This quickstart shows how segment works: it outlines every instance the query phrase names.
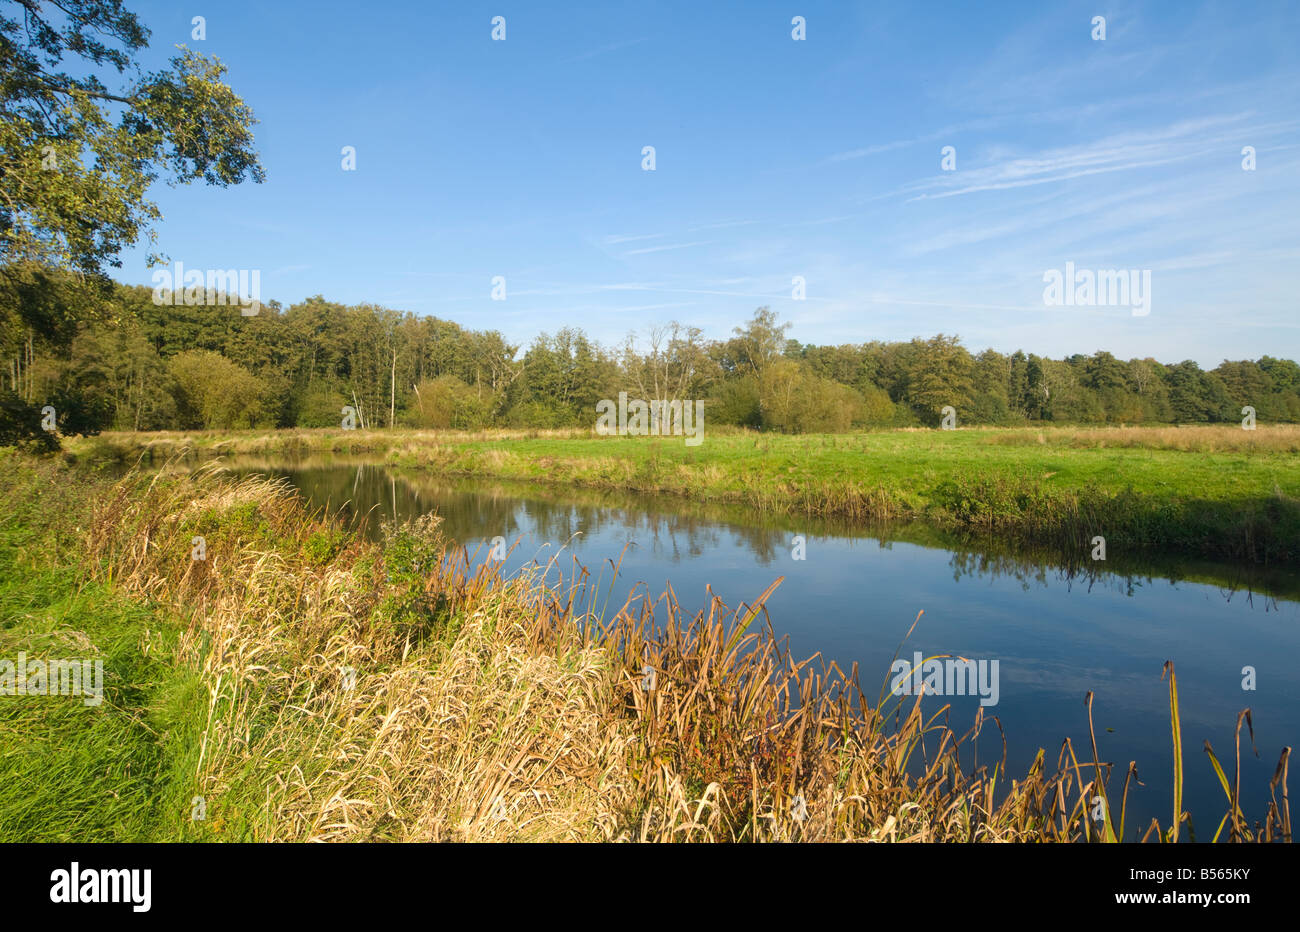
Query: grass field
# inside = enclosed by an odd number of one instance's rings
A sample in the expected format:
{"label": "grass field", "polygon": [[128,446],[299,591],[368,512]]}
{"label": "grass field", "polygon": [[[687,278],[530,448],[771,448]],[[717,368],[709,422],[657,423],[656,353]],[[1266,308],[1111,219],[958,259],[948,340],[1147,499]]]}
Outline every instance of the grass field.
{"label": "grass field", "polygon": [[845,517],[853,520],[922,518],[944,528],[1005,536],[1022,542],[1082,550],[1096,534],[1106,538],[1108,546],[1264,563],[1300,562],[1300,426],[1262,426],[1253,432],[1234,427],[900,430],[841,435],[784,436],[736,431],[710,433],[697,448],[671,438],[597,437],[586,431],[521,432],[305,431],[178,434],[109,434],[70,445],[80,457],[128,462],[145,452],[157,461],[173,455],[368,453],[391,463],[430,470],[445,475],[508,479],[667,494],[741,505],[767,512]]}
{"label": "grass field", "polygon": [[[599,608],[600,594],[581,579],[549,584],[451,560],[434,519],[390,528],[382,544],[368,543],[307,514],[294,493],[262,478],[230,479],[214,473],[132,474],[117,482],[83,469],[0,452],[7,477],[0,500],[8,518],[0,537],[0,656],[100,657],[106,667],[104,703],[90,708],[71,696],[0,696],[0,841],[642,840],[647,841],[1066,841],[1177,840],[1188,836],[1177,775],[1171,824],[1126,825],[1125,802],[1135,769],[1122,772],[1089,753],[1066,746],[1012,782],[1002,765],[967,773],[960,761],[981,722],[964,735],[922,715],[920,700],[880,697],[834,669],[795,662],[757,621],[766,592],[691,619]],[[1283,755],[1269,811],[1246,818],[1225,779],[1225,816],[1198,819],[1205,840],[1291,840]],[[1171,741],[1182,741],[1171,668]],[[1090,818],[1096,796],[1107,799],[1103,823]],[[205,559],[194,559],[194,536],[206,539]],[[1196,778],[1213,780],[1211,757]]]}

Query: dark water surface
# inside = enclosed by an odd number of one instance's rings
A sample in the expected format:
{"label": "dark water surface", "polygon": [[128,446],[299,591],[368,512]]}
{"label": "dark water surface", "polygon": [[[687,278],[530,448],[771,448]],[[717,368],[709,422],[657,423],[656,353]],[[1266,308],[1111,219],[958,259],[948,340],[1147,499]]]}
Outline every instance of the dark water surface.
{"label": "dark water surface", "polygon": [[[899,656],[948,654],[998,661],[998,702],[984,711],[999,718],[1007,734],[1009,775],[1022,776],[1040,746],[1053,769],[1064,738],[1070,737],[1080,759],[1091,759],[1084,696],[1091,689],[1101,759],[1116,764],[1110,790],[1117,801],[1129,762],[1136,759],[1142,784],[1129,790],[1129,835],[1156,815],[1166,827],[1172,812],[1172,748],[1164,661],[1176,663],[1183,733],[1184,807],[1191,811],[1198,836],[1209,840],[1228,806],[1202,745],[1208,738],[1232,780],[1236,714],[1251,707],[1259,758],[1242,728],[1242,803],[1247,819],[1262,818],[1280,750],[1300,738],[1300,580],[1293,569],[1265,574],[1229,565],[1108,553],[1106,562],[1091,561],[1086,542],[1075,555],[1020,553],[994,541],[957,541],[917,524],[871,529],[808,519],[771,518],[741,509],[702,506],[684,499],[594,492],[566,487],[437,480],[419,471],[352,462],[231,460],[230,468],[285,477],[312,505],[340,513],[373,537],[382,520],[437,512],[449,537],[484,555],[496,536],[514,545],[506,571],[559,556],[549,578],[572,572],[574,556],[607,586],[612,574],[608,560],[623,560],[610,605],[621,605],[635,585],[657,598],[670,582],[682,607],[691,613],[708,605],[706,584],[730,606],[753,599],[780,575],[786,579],[767,603],[772,624],[799,659],[817,653],[847,669],[856,661],[864,689],[874,697],[918,611],[925,613]],[[979,698],[925,696],[922,707],[932,713],[951,701],[951,725],[962,734],[973,720]],[[1001,739],[990,721],[979,743],[980,761],[992,764],[1001,756]],[[1257,689],[1244,691],[1242,669],[1254,666]],[[804,537],[805,560],[792,558],[795,535]]]}

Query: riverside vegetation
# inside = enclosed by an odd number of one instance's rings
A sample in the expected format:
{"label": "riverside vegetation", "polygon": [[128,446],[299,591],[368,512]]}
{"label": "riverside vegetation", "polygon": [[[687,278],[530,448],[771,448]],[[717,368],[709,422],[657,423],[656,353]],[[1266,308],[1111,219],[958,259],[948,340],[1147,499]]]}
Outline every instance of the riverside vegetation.
{"label": "riverside vegetation", "polygon": [[[870,699],[851,672],[792,659],[763,623],[763,595],[734,610],[717,601],[700,617],[652,616],[648,602],[610,609],[581,570],[564,585],[502,576],[441,540],[435,520],[392,527],[382,544],[358,539],[268,480],[131,472],[120,481],[7,449],[57,446],[47,416],[63,437],[108,429],[327,428],[346,404],[380,434],[235,435],[220,445],[373,446],[430,469],[701,495],[776,511],[929,519],[969,530],[1081,545],[1085,536],[1273,563],[1296,558],[1295,433],[1195,434],[1211,448],[1191,456],[1164,442],[1032,431],[834,435],[859,428],[932,426],[950,404],[966,424],[1235,424],[1247,406],[1267,425],[1300,422],[1300,364],[1267,356],[1202,369],[1196,362],[968,351],[954,335],[830,347],[797,343],[767,307],[725,341],[673,324],[612,350],[568,326],[516,346],[500,335],[388,308],[307,299],[286,309],[270,300],[252,317],[113,282],[104,273],[130,244],[153,239],[160,210],[146,196],[154,180],[226,186],[265,177],[253,143],[254,116],[216,59],[186,50],[157,71],[139,68],[150,32],[118,2],[61,6],[24,1],[22,18],[0,18],[7,67],[0,97],[6,199],[0,209],[0,459],[9,480],[0,492],[0,657],[92,655],[105,661],[106,701],[92,709],[69,697],[0,696],[0,839],[18,840],[634,839],[659,840],[1180,840],[1195,828],[1181,808],[1181,738],[1174,670],[1167,668],[1176,767],[1170,824],[1126,827],[1125,794],[1135,774],[1102,762],[1095,740],[1081,760],[1068,743],[1011,782],[1001,762],[975,762],[967,734],[948,729],[942,708]],[[561,428],[588,425],[597,401],[634,387],[641,397],[705,400],[709,423],[767,431],[716,436],[697,453],[667,444],[596,446],[588,432],[421,436],[396,428]],[[1284,750],[1267,809],[1250,822],[1211,750],[1207,769],[1225,790],[1227,814],[1201,824],[1201,838],[1291,840]],[[133,444],[160,450],[174,435],[76,441],[78,457],[132,460]],[[191,559],[194,536],[207,539],[206,559]]]}
{"label": "riverside vegetation", "polygon": [[246,318],[216,295],[224,306],[173,304],[173,294],[92,279],[82,280],[47,269],[0,266],[0,441],[29,433],[46,403],[56,409],[60,431],[270,428],[318,428],[338,425],[341,405],[353,406],[361,428],[469,429],[586,427],[601,399],[703,400],[708,423],[790,434],[939,425],[943,407],[953,405],[962,426],[1238,424],[1249,405],[1262,423],[1300,423],[1300,364],[1268,356],[1222,363],[1209,371],[1192,361],[1122,360],[1103,350],[1055,360],[1024,351],[971,353],[956,336],[942,334],[907,341],[818,346],[789,339],[774,310],[761,307],[727,339],[709,340],[699,328],[670,323],[606,348],[572,326],[539,335],[528,345],[510,343],[498,331],[473,331],[449,321],[371,305],[348,307],[315,296],[285,309],[272,300]]}
{"label": "riverside vegetation", "polygon": [[[1286,749],[1279,758],[1267,810],[1248,818],[1236,803],[1240,788],[1209,747],[1199,775],[1223,786],[1226,812],[1189,815],[1180,808],[1184,769],[1175,671],[1166,666],[1175,757],[1173,808],[1168,824],[1126,825],[1125,803],[1136,770],[1107,763],[1089,719],[1092,746],[1041,751],[1026,775],[1012,780],[1001,760],[976,761],[971,743],[988,720],[952,728],[941,700],[893,699],[859,687],[858,671],[790,657],[765,622],[764,593],[733,608],[715,596],[707,613],[681,618],[671,591],[657,619],[649,601],[610,607],[601,579],[580,570],[549,586],[528,575],[510,578],[442,540],[436,517],[388,527],[383,543],[370,543],[305,508],[288,488],[262,478],[230,479],[215,468],[107,479],[84,468],[0,451],[9,480],[0,497],[9,519],[0,534],[1,654],[102,655],[106,664],[105,702],[95,710],[67,697],[0,697],[0,838],[7,840],[377,840],[468,839],[715,841],[821,840],[934,841],[1291,840]],[[1238,720],[1236,755],[1252,722],[1245,711]],[[193,559],[194,537],[206,539],[205,560]]]}
{"label": "riverside vegetation", "polygon": [[790,515],[814,515],[854,520],[919,518],[955,531],[1053,547],[1064,552],[1086,552],[1094,535],[1104,536],[1109,548],[1285,565],[1300,559],[1300,426],[1271,425],[1245,431],[1241,427],[1081,428],[910,430],[795,436],[706,427],[704,444],[688,448],[680,439],[596,437],[591,430],[386,431],[330,430],[112,433],[70,441],[71,454],[91,462],[133,463],[142,455],[159,462],[173,456],[368,454],[391,464],[415,467],[439,474],[664,493]]}

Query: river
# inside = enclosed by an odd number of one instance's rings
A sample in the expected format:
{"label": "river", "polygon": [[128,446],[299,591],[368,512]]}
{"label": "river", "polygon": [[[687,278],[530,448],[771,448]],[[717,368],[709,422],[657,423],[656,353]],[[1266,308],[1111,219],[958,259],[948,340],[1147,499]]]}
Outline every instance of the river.
{"label": "river", "polygon": [[[681,606],[691,613],[708,605],[706,585],[730,607],[758,596],[777,576],[785,579],[767,603],[771,622],[798,659],[817,653],[847,669],[856,662],[865,691],[874,697],[887,682],[894,657],[947,655],[997,662],[996,696],[985,690],[986,715],[996,715],[1006,732],[1009,774],[1021,777],[1041,746],[1052,768],[1068,735],[1081,759],[1091,760],[1084,696],[1092,690],[1100,757],[1116,766],[1109,791],[1118,799],[1129,762],[1135,759],[1142,784],[1130,789],[1128,826],[1133,838],[1157,815],[1166,827],[1172,812],[1173,759],[1167,683],[1160,678],[1165,660],[1175,661],[1179,687],[1185,772],[1184,807],[1192,812],[1197,836],[1209,840],[1228,805],[1202,746],[1207,738],[1232,779],[1237,714],[1251,707],[1259,756],[1253,755],[1248,730],[1242,731],[1242,807],[1248,819],[1262,818],[1280,750],[1300,736],[1300,580],[1292,569],[1265,574],[1239,566],[1186,561],[1174,556],[1097,560],[1052,554],[1010,550],[988,541],[958,540],[916,524],[868,527],[763,515],[679,499],[538,485],[439,480],[424,472],[346,460],[263,461],[237,458],[230,469],[284,477],[314,506],[339,514],[366,535],[377,536],[382,520],[437,512],[447,535],[483,557],[498,536],[513,547],[505,566],[512,573],[529,563],[552,564],[550,579],[572,572],[575,558],[612,593],[611,605],[620,605],[633,592],[659,597],[670,583]],[[932,712],[951,701],[951,726],[963,734],[973,720],[980,696],[926,697],[922,706]],[[1002,754],[1001,738],[990,722],[979,741],[980,762],[993,764]],[[1254,668],[1254,689],[1244,688],[1246,667]],[[899,646],[921,610],[924,614],[907,643]],[[622,557],[619,575],[612,583],[612,562]]]}

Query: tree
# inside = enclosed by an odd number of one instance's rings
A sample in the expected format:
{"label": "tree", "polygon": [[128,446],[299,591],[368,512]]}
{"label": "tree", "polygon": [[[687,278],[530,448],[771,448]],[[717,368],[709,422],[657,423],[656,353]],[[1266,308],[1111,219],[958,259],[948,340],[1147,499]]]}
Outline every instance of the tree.
{"label": "tree", "polygon": [[554,335],[540,334],[526,354],[523,365],[524,371],[511,421],[519,426],[552,427],[594,423],[596,402],[616,395],[617,366],[598,345],[592,343],[582,331],[574,328],[563,328]]}
{"label": "tree", "polygon": [[697,398],[716,375],[717,365],[707,352],[700,328],[682,325],[674,321],[667,325],[650,328],[647,337],[648,350],[643,355],[636,350],[634,335],[629,335],[623,349],[623,370],[639,398],[669,402]]}
{"label": "tree", "polygon": [[[1300,365],[1281,359],[1227,362],[1206,373],[1190,362],[1168,367],[1151,358],[1118,364],[1105,352],[1059,360],[987,350],[972,358],[954,338],[819,347],[766,339],[751,325],[726,342],[706,341],[691,327],[666,327],[617,359],[576,329],[537,338],[522,361],[497,331],[472,332],[453,323],[370,305],[348,306],[313,297],[282,311],[271,301],[256,318],[201,313],[194,307],[153,305],[150,289],[107,282],[102,289],[76,273],[27,267],[0,281],[0,441],[54,448],[57,436],[109,427],[140,430],[242,426],[339,427],[343,405],[357,406],[360,426],[402,424],[475,429],[496,424],[531,427],[592,426],[596,402],[625,391],[650,401],[707,397],[708,422],[795,433],[935,422],[943,404],[954,404],[962,424],[1009,423],[1024,417],[1067,423],[1234,422],[1244,404],[1255,406],[1261,422],[1300,422]],[[41,430],[46,406],[55,408],[57,434]],[[769,336],[785,328],[769,317],[760,321]],[[16,303],[26,303],[32,317],[18,315]]]}
{"label": "tree", "polygon": [[447,429],[475,429],[484,427],[490,422],[492,402],[491,396],[484,398],[478,394],[473,386],[468,385],[454,375],[444,375],[433,379],[425,380],[413,387],[414,397],[409,418],[413,425],[424,428]]}
{"label": "tree", "polygon": [[183,429],[225,429],[257,426],[262,416],[266,388],[263,382],[243,367],[214,352],[203,350],[192,350],[179,354],[170,361],[170,370],[176,385],[175,393],[179,425]]}
{"label": "tree", "polygon": [[1099,351],[1082,363],[1083,376],[1080,382],[1086,387],[1098,392],[1112,388],[1120,388],[1125,385],[1126,367],[1109,352]]}
{"label": "tree", "polygon": [[1011,414],[1008,390],[1012,360],[989,348],[981,353],[974,359],[974,388],[975,394],[972,411],[968,418],[984,423],[1005,423]]}
{"label": "tree", "polygon": [[[165,70],[144,74],[135,62],[135,54],[147,47],[149,32],[118,0],[4,0],[0,19],[0,264],[31,261],[94,273],[105,265],[120,266],[119,253],[146,232],[151,243],[156,240],[148,225],[160,215],[155,205],[144,197],[148,187],[162,172],[179,184],[197,180],[220,186],[265,177],[252,143],[253,113],[223,80],[226,68],[217,60],[183,48]],[[111,91],[95,72],[116,71],[124,85]],[[81,76],[63,70],[69,60],[81,65]]]}
{"label": "tree", "polygon": [[1267,372],[1262,369],[1253,361],[1224,361],[1214,371],[1224,385],[1229,396],[1238,408],[1244,405],[1251,405],[1257,407],[1261,416],[1270,417],[1268,409],[1274,390],[1274,385]]}
{"label": "tree", "polygon": [[708,418],[711,422],[757,429],[763,427],[762,409],[757,379],[751,375],[742,375],[722,381],[716,385],[707,403]]}
{"label": "tree", "polygon": [[773,360],[764,373],[761,406],[763,427],[787,433],[832,432],[846,430],[862,418],[862,399],[854,389],[813,373],[806,365],[787,358]]}
{"label": "tree", "polygon": [[1265,355],[1258,362],[1259,368],[1267,374],[1276,390],[1282,392],[1300,392],[1300,365],[1294,361],[1285,359],[1278,359]]}
{"label": "tree", "polygon": [[1232,419],[1232,405],[1222,381],[1212,374],[1203,372],[1195,361],[1187,360],[1166,368],[1170,407],[1174,420],[1178,422],[1219,421]]}
{"label": "tree", "polygon": [[782,356],[786,346],[785,331],[790,327],[790,323],[778,324],[776,314],[766,307],[758,308],[745,328],[734,328],[735,338],[731,341],[736,367],[761,379],[764,371],[773,361]]}
{"label": "tree", "polygon": [[1035,354],[1030,354],[1026,360],[1025,381],[1025,391],[1022,401],[1022,405],[1027,417],[1040,420],[1050,399],[1050,390],[1045,381],[1043,366],[1043,360]]}
{"label": "tree", "polygon": [[1060,422],[1097,423],[1105,420],[1106,412],[1098,395],[1079,383],[1087,357],[1076,354],[1063,361],[1045,359],[1041,360],[1043,394],[1045,399],[1042,409],[1043,417]]}
{"label": "tree", "polygon": [[914,340],[915,354],[912,359],[908,378],[907,399],[921,419],[928,423],[938,422],[942,407],[951,405],[960,411],[971,407],[974,391],[974,363],[968,351],[960,345],[959,337],[940,334],[926,341]]}

